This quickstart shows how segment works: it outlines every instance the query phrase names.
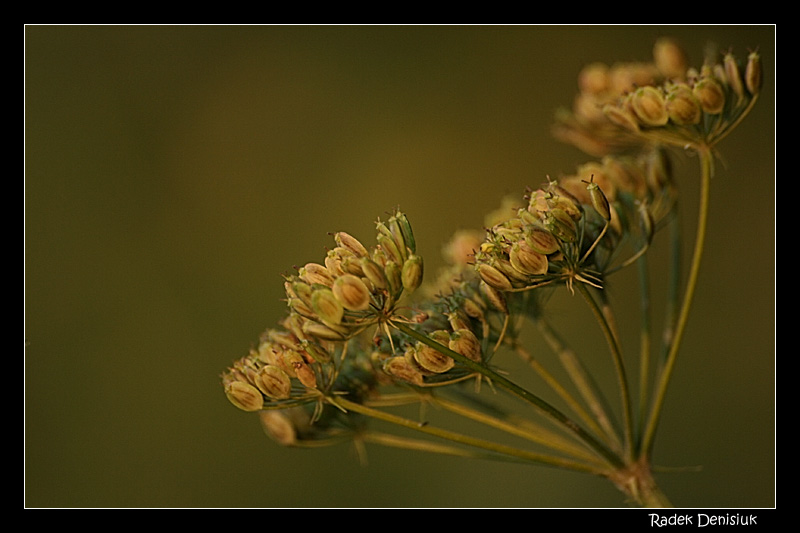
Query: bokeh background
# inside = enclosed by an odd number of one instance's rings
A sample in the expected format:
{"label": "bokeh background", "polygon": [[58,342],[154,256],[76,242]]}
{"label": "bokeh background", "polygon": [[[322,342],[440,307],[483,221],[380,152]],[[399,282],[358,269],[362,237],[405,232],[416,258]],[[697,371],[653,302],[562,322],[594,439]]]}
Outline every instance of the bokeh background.
{"label": "bokeh background", "polygon": [[[345,230],[370,243],[376,219],[398,205],[410,216],[429,273],[437,268],[441,246],[457,228],[482,228],[483,217],[507,194],[518,194],[591,159],[550,137],[554,111],[571,103],[579,70],[586,62],[649,60],[654,40],[664,34],[679,38],[697,66],[710,42],[741,57],[757,48],[764,62],[764,94],[750,117],[721,145],[723,160],[713,184],[709,242],[691,323],[670,391],[656,449],[656,462],[670,467],[703,466],[698,470],[659,474],[660,483],[675,505],[693,507],[771,507],[775,505],[775,32],[774,26],[29,26],[25,28],[24,149],[24,504],[29,507],[585,507],[625,505],[620,496],[606,481],[551,469],[480,462],[372,447],[364,467],[347,445],[315,450],[282,449],[264,435],[255,416],[236,410],[224,397],[218,375],[284,315],[281,272],[322,257],[334,231]],[[579,352],[607,355],[581,299],[556,294],[550,303],[553,315]],[[677,161],[687,235],[692,233],[697,192],[697,162],[684,154]],[[636,328],[635,279],[621,276],[610,289],[623,323]],[[653,264],[666,256],[656,247]]]}

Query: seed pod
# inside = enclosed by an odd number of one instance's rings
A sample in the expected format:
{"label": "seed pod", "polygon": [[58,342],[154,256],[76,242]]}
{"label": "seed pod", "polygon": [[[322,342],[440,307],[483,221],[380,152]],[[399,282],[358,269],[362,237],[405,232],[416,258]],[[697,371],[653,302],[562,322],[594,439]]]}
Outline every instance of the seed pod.
{"label": "seed pod", "polygon": [[685,75],[688,65],[688,59],[686,53],[677,43],[674,39],[663,37],[657,40],[654,46],[653,55],[655,65],[664,77],[677,79],[681,78]]}
{"label": "seed pod", "polygon": [[685,85],[677,85],[671,89],[666,98],[666,107],[670,120],[674,123],[680,125],[691,125],[698,124],[702,117],[703,110],[700,102],[690,88]]}
{"label": "seed pod", "polygon": [[761,58],[757,52],[751,52],[748,57],[748,62],[745,71],[745,84],[748,90],[752,95],[756,95],[760,92],[763,82],[763,76]]}
{"label": "seed pod", "polygon": [[333,282],[333,277],[325,266],[315,263],[308,263],[299,269],[299,275],[301,279],[310,285],[320,284],[330,287]]}
{"label": "seed pod", "polygon": [[555,252],[559,250],[559,240],[551,233],[545,229],[540,227],[533,227],[528,229],[525,235],[525,240],[530,247],[537,252],[547,255]]}
{"label": "seed pod", "polygon": [[464,328],[455,330],[450,336],[449,348],[475,362],[480,362],[482,352],[481,347],[481,343],[472,331]]}
{"label": "seed pod", "polygon": [[661,126],[666,124],[669,118],[666,109],[663,93],[654,87],[648,86],[637,89],[633,94],[630,103],[633,111],[641,123],[647,126]]}
{"label": "seed pod", "polygon": [[719,114],[723,110],[725,102],[725,93],[719,81],[711,77],[703,77],[693,86],[693,92],[699,101],[702,108],[705,113],[714,114]]}
{"label": "seed pod", "polygon": [[608,199],[598,185],[592,180],[587,183],[587,190],[589,191],[592,204],[594,208],[606,222],[611,220],[611,213]]}
{"label": "seed pod", "polygon": [[[435,349],[421,342],[416,342],[415,348],[414,357],[421,367],[431,372],[438,373],[443,373],[448,371],[455,365],[455,361],[450,357]],[[440,344],[446,345],[449,344],[449,335],[445,330],[440,330],[428,335],[434,340]]]}
{"label": "seed pod", "polygon": [[237,407],[248,412],[258,411],[262,409],[264,401],[262,393],[254,386],[242,381],[231,381],[225,385],[225,393],[230,402]]}
{"label": "seed pod", "polygon": [[388,286],[388,282],[383,267],[382,267],[368,257],[360,258],[360,268],[363,273],[363,276],[369,280],[377,289],[384,289]]}
{"label": "seed pod", "polygon": [[624,129],[637,134],[640,130],[639,123],[633,113],[624,108],[617,105],[608,104],[603,107],[604,115],[614,124]]}
{"label": "seed pod", "polygon": [[404,262],[401,273],[401,278],[402,284],[405,290],[412,292],[420,286],[423,278],[423,262],[421,257],[416,255],[412,255]]}
{"label": "seed pod", "polygon": [[341,304],[346,309],[354,311],[362,311],[368,309],[371,299],[371,294],[368,288],[360,278],[350,274],[345,274],[338,277],[334,282],[332,290],[334,296]]}
{"label": "seed pod", "polygon": [[482,280],[479,286],[479,289],[493,307],[499,311],[508,314],[508,307],[507,302],[502,292],[488,284]]}
{"label": "seed pod", "polygon": [[337,299],[332,290],[325,287],[319,287],[313,291],[311,300],[312,308],[315,311],[319,318],[326,322],[334,324],[340,324],[343,317],[344,309],[342,303]]}
{"label": "seed pod", "polygon": [[345,232],[338,232],[334,235],[334,239],[338,245],[349,250],[359,258],[368,256],[368,251],[358,239]]}
{"label": "seed pod", "polygon": [[411,226],[405,214],[397,211],[389,220],[389,227],[391,232],[395,237],[398,243],[402,242],[404,247],[408,249],[412,254],[416,252],[416,243]]}
{"label": "seed pod", "polygon": [[577,241],[577,227],[574,220],[564,211],[560,209],[552,209],[545,214],[545,226],[555,236],[563,242],[571,243]]}
{"label": "seed pod", "polygon": [[387,258],[399,264],[402,264],[406,258],[405,250],[400,248],[392,236],[383,234],[378,234],[377,240],[380,247],[386,254]]}
{"label": "seed pod", "polygon": [[546,273],[548,268],[548,260],[546,255],[538,252],[529,246],[525,240],[513,244],[509,254],[509,259],[512,267],[521,273],[527,276],[531,276],[542,275]]}
{"label": "seed pod", "polygon": [[731,53],[727,53],[724,57],[723,64],[727,83],[740,100],[745,96],[743,80],[740,69],[735,57]]}
{"label": "seed pod", "polygon": [[293,364],[296,376],[301,383],[306,387],[315,389],[317,387],[316,376],[312,368],[304,362],[295,361]]}
{"label": "seed pod", "polygon": [[387,261],[384,269],[384,273],[387,280],[391,296],[396,297],[401,293],[403,288],[401,268],[400,268],[399,264],[393,261]]}
{"label": "seed pod", "polygon": [[393,377],[412,384],[420,386],[424,384],[423,375],[402,356],[394,356],[387,359],[383,362],[382,368],[385,373]]}
{"label": "seed pod", "polygon": [[303,330],[306,334],[321,340],[336,341],[340,341],[346,339],[346,335],[343,331],[336,330],[324,324],[313,321],[309,321],[303,324]]}
{"label": "seed pod", "polygon": [[282,369],[275,365],[266,365],[259,370],[255,377],[255,384],[259,390],[269,397],[275,399],[286,399],[290,397],[291,387],[291,378]]}
{"label": "seed pod", "polygon": [[296,430],[289,417],[281,411],[273,410],[266,410],[259,413],[260,422],[267,435],[281,445],[286,446],[291,446],[297,442],[297,437]]}
{"label": "seed pod", "polygon": [[605,93],[609,88],[609,68],[606,64],[599,62],[594,62],[583,67],[578,76],[578,84],[580,92],[591,95],[599,95]]}
{"label": "seed pod", "polygon": [[480,263],[477,267],[478,272],[483,281],[490,286],[501,291],[507,291],[512,289],[513,287],[509,279],[502,272],[492,265],[485,263]]}

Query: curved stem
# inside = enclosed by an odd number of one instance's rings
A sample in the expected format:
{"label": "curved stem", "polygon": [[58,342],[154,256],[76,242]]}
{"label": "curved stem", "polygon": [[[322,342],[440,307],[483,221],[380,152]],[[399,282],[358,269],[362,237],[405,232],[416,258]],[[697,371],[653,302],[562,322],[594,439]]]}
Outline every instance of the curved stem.
{"label": "curved stem", "polygon": [[627,453],[632,459],[633,449],[632,413],[629,388],[623,360],[619,345],[615,334],[605,315],[589,293],[587,288],[582,284],[578,284],[579,290],[594,314],[602,328],[611,352],[619,382],[624,421],[624,429]]}
{"label": "curved stem", "polygon": [[[651,331],[650,308],[650,284],[646,258],[642,256],[637,263],[639,276],[641,317],[640,332],[640,369],[639,380],[638,435],[641,439],[641,432],[645,423],[647,408],[646,400],[648,396],[651,353]],[[640,441],[635,444],[640,446]]]}
{"label": "curved stem", "polygon": [[707,225],[710,191],[710,183],[713,172],[713,156],[709,147],[700,147],[698,151],[701,161],[701,189],[697,231],[693,256],[683,300],[675,331],[658,384],[651,413],[642,443],[641,453],[645,458],[651,454],[655,434],[659,421],[667,388],[673,371],[675,362],[686,327],[691,306],[699,275],[699,270],[703,252]]}
{"label": "curved stem", "polygon": [[427,336],[416,331],[401,322],[391,321],[392,326],[415,339],[428,345],[453,359],[469,369],[485,376],[509,392],[540,409],[543,413],[569,430],[606,460],[613,466],[619,468],[624,466],[624,462],[614,453],[580,426],[547,402],[494,371],[434,341]]}

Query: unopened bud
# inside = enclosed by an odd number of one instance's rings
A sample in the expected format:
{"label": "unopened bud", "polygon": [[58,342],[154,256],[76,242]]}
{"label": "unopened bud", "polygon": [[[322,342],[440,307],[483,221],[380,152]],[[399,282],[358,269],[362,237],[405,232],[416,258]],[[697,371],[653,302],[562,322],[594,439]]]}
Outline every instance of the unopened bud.
{"label": "unopened bud", "polygon": [[685,85],[677,85],[668,92],[666,99],[666,107],[670,120],[674,123],[680,125],[694,125],[699,123],[702,117],[702,107],[700,102],[690,88]]}
{"label": "unopened bud", "polygon": [[354,253],[358,257],[365,257],[369,255],[367,250],[358,239],[345,232],[337,232],[334,236],[334,240],[336,241],[337,245],[347,249]]}
{"label": "unopened bud", "polygon": [[254,386],[242,381],[231,381],[225,385],[225,393],[230,402],[237,407],[249,412],[262,410],[264,401],[262,393]]}
{"label": "unopened bud", "polygon": [[748,58],[748,62],[745,71],[745,84],[748,90],[753,96],[760,92],[763,82],[763,77],[761,59],[757,52],[751,52]]}
{"label": "unopened bud", "polygon": [[633,111],[642,124],[649,126],[661,126],[667,123],[668,119],[663,93],[654,87],[646,86],[638,89],[633,93],[630,103]]}
{"label": "unopened bud", "polygon": [[664,77],[677,79],[681,78],[685,75],[688,65],[688,60],[686,54],[683,49],[679,46],[675,40],[665,37],[657,40],[654,46],[653,55],[655,65]]}
{"label": "unopened bud", "polygon": [[475,362],[480,362],[482,353],[480,341],[472,331],[468,329],[457,329],[450,335],[449,348]]}
{"label": "unopened bud", "polygon": [[542,275],[546,273],[548,268],[548,261],[547,256],[536,251],[528,245],[526,241],[522,240],[513,245],[509,253],[509,259],[512,267],[523,274],[530,276]]}
{"label": "unopened bud", "polygon": [[338,277],[334,282],[332,290],[334,296],[341,304],[346,309],[354,311],[362,311],[368,308],[371,300],[371,293],[363,281],[358,277],[351,274],[345,274]]}
{"label": "unopened bud", "polygon": [[720,83],[715,78],[707,77],[703,77],[693,86],[693,92],[699,101],[704,112],[711,114],[718,114],[722,112],[725,104],[725,93]]}
{"label": "unopened bud", "polygon": [[411,255],[403,264],[401,275],[402,284],[405,290],[412,292],[420,286],[423,278],[423,262],[421,257],[417,255]]}
{"label": "unopened bud", "polygon": [[741,99],[745,95],[742,75],[737,60],[731,53],[727,53],[724,57],[724,61],[723,62],[726,80],[734,93]]}
{"label": "unopened bud", "polygon": [[254,381],[257,388],[267,396],[274,399],[286,399],[290,397],[291,387],[291,378],[282,369],[275,365],[266,365],[259,370],[255,377]]}
{"label": "unopened bud", "polygon": [[332,290],[325,288],[316,288],[312,294],[311,303],[313,309],[322,321],[334,324],[339,324],[342,319],[344,311],[343,304],[337,299]]}

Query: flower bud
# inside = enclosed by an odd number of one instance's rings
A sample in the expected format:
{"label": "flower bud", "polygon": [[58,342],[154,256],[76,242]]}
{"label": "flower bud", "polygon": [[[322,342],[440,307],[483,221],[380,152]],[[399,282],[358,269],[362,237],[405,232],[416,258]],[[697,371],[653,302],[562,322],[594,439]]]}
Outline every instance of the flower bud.
{"label": "flower bud", "polygon": [[417,255],[411,255],[404,263],[402,268],[401,277],[402,284],[405,290],[412,292],[420,286],[423,278],[423,262],[421,257]]}
{"label": "flower bud", "polygon": [[763,82],[763,77],[761,59],[757,52],[751,52],[749,55],[744,78],[747,89],[753,96],[760,92]]}
{"label": "flower bud", "polygon": [[725,102],[725,93],[720,83],[715,78],[709,77],[703,77],[693,86],[693,92],[699,101],[704,112],[711,114],[718,114],[722,112]]}
{"label": "flower bud", "polygon": [[267,396],[274,399],[286,399],[290,397],[291,387],[291,378],[282,369],[275,365],[266,365],[259,370],[255,377],[254,381],[257,388]]}
{"label": "flower bud", "polygon": [[225,393],[230,402],[237,407],[249,412],[262,410],[264,401],[262,393],[254,386],[242,381],[236,381],[228,382],[225,387]]}
{"label": "flower bud", "polygon": [[321,320],[333,324],[340,324],[343,317],[344,309],[342,304],[336,297],[331,289],[325,288],[316,288],[312,294],[311,303],[313,309]]}
{"label": "flower bud", "polygon": [[641,123],[648,126],[661,126],[666,124],[669,118],[667,113],[663,93],[654,87],[646,86],[638,89],[634,92],[630,101],[631,108]]}
{"label": "flower bud", "polygon": [[338,277],[334,282],[332,290],[334,296],[341,304],[346,309],[354,311],[362,311],[368,309],[371,299],[371,294],[364,282],[360,278],[350,274],[345,274]]}
{"label": "flower bud", "polygon": [[685,85],[677,85],[670,90],[666,98],[666,107],[670,120],[677,125],[694,125],[699,123],[702,117],[702,108],[701,104],[690,88]]}

